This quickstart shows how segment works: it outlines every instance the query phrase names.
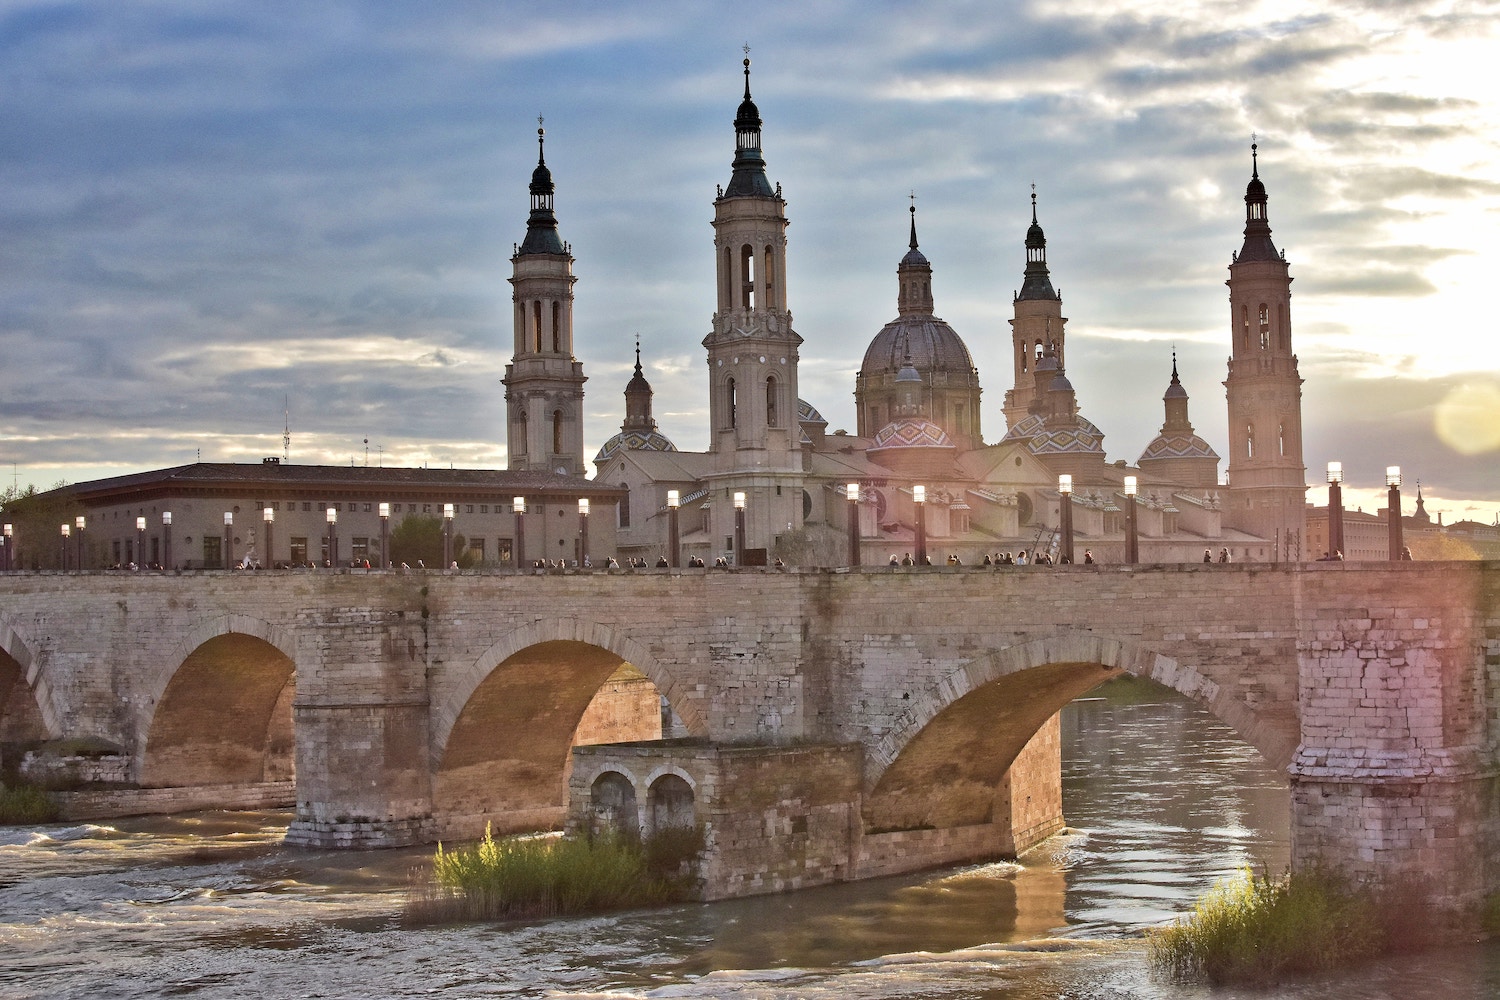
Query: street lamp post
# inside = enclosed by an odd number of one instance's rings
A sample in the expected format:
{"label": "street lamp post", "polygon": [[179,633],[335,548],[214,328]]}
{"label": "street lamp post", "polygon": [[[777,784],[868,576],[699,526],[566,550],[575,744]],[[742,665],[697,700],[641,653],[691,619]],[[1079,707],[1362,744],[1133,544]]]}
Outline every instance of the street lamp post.
{"label": "street lamp post", "polygon": [[9,572],[15,568],[16,561],[14,551],[14,543],[13,524],[6,522],[3,527],[4,561],[4,571]]}
{"label": "street lamp post", "polygon": [[1136,497],[1138,485],[1137,477],[1127,475],[1124,479],[1123,488],[1126,499],[1126,517],[1127,521],[1126,536],[1126,561],[1129,565],[1138,563],[1139,559],[1137,513],[1137,504]]}
{"label": "street lamp post", "polygon": [[80,571],[84,569],[86,560],[85,537],[86,517],[83,515],[78,515],[75,519],[78,553],[77,567]]}
{"label": "street lamp post", "polygon": [[389,567],[388,536],[388,526],[391,510],[391,503],[382,501],[379,505],[379,516],[381,524],[380,559],[380,568],[385,569]]}
{"label": "street lamp post", "polygon": [[515,518],[515,531],[514,554],[515,564],[518,569],[524,568],[525,562],[524,520],[526,509],[526,499],[521,496],[515,496],[512,502],[512,507]]}
{"label": "street lamp post", "polygon": [[453,563],[453,536],[452,532],[455,513],[455,505],[451,503],[444,503],[443,508],[443,569],[448,569]]}
{"label": "street lamp post", "polygon": [[921,566],[927,565],[925,510],[926,494],[925,485],[914,485],[913,494],[915,513],[915,531],[916,565]]}
{"label": "street lamp post", "polygon": [[667,503],[669,518],[669,555],[670,565],[674,568],[680,568],[680,538],[679,521],[680,491],[670,489],[667,493]]}
{"label": "street lamp post", "polygon": [[137,567],[143,566],[145,562],[144,557],[144,533],[146,526],[146,518],[139,515],[136,519],[137,540],[135,558],[133,561]]}
{"label": "street lamp post", "polygon": [[329,568],[334,568],[339,565],[336,528],[338,517],[338,511],[331,506],[326,509],[326,520],[328,527],[328,553],[326,561]]}
{"label": "street lamp post", "polygon": [[586,566],[590,565],[589,554],[589,533],[588,535],[590,502],[587,498],[579,498],[578,503],[579,527],[580,544],[579,549],[579,566]]}
{"label": "street lamp post", "polygon": [[849,553],[849,564],[851,568],[861,566],[859,511],[860,488],[858,483],[849,483],[845,486],[847,505]]}
{"label": "street lamp post", "polygon": [[1341,462],[1331,461],[1327,463],[1328,499],[1328,550],[1327,555],[1336,559],[1342,554],[1344,547],[1343,509],[1341,491],[1341,486],[1343,475]]}
{"label": "street lamp post", "polygon": [[1388,560],[1393,561],[1400,561],[1403,549],[1403,526],[1401,518],[1401,504],[1400,489],[1402,478],[1399,466],[1391,466],[1386,468],[1386,481],[1388,488]]}
{"label": "street lamp post", "polygon": [[734,554],[736,567],[743,565],[745,545],[745,516],[746,496],[745,492],[734,492],[733,497],[733,503],[735,522],[734,536],[735,548]]}
{"label": "street lamp post", "polygon": [[1059,511],[1060,528],[1062,536],[1062,546],[1061,561],[1071,564],[1074,560],[1074,535],[1072,503],[1071,497],[1073,490],[1072,476],[1068,474],[1059,474],[1058,487],[1060,496]]}
{"label": "street lamp post", "polygon": [[69,568],[69,541],[71,533],[71,527],[66,523],[60,524],[61,540],[61,569],[66,572]]}
{"label": "street lamp post", "polygon": [[274,568],[273,543],[273,529],[275,517],[275,510],[268,506],[263,509],[262,514],[264,525],[264,545],[263,566],[268,570]]}
{"label": "street lamp post", "polygon": [[224,522],[223,569],[233,569],[233,511],[225,511],[223,516]]}
{"label": "street lamp post", "polygon": [[162,515],[164,568],[170,569],[173,565],[171,539],[172,511],[164,511]]}

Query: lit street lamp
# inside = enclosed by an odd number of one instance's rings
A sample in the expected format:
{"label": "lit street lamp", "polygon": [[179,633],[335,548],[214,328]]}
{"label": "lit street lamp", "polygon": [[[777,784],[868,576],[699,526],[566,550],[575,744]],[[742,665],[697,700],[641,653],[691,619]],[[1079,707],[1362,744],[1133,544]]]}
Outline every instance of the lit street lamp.
{"label": "lit street lamp", "polygon": [[857,567],[861,565],[859,512],[860,489],[858,483],[847,483],[845,489],[846,493],[848,526],[849,554],[849,567]]}
{"label": "lit street lamp", "polygon": [[378,507],[381,526],[380,557],[380,569],[386,569],[389,565],[388,538],[389,520],[391,512],[391,504],[387,502],[381,502]]}
{"label": "lit street lamp", "polygon": [[679,490],[668,490],[667,495],[667,502],[669,517],[669,553],[670,563],[673,568],[680,568],[680,543],[679,520],[680,494]]}
{"label": "lit street lamp", "polygon": [[273,543],[274,509],[268,506],[263,509],[262,514],[264,525],[264,542],[263,565],[268,570],[274,568],[272,541]]}
{"label": "lit street lamp", "polygon": [[525,566],[524,519],[526,509],[526,499],[521,496],[515,496],[512,502],[512,507],[515,518],[515,532],[514,553],[515,565],[519,570]]}
{"label": "lit street lamp", "polygon": [[736,566],[742,566],[744,561],[745,539],[745,516],[746,494],[742,492],[734,492],[733,497],[733,503],[735,522],[734,536],[735,546],[734,556]]}
{"label": "lit street lamp", "polygon": [[3,527],[4,561],[4,571],[8,572],[15,568],[16,562],[14,548],[13,524],[5,523]]}
{"label": "lit street lamp", "polygon": [[81,570],[85,569],[86,556],[85,541],[86,516],[82,515],[78,515],[75,519],[78,553],[77,568]]}
{"label": "lit street lamp", "polygon": [[455,505],[451,503],[444,503],[443,508],[443,569],[447,569],[453,564],[453,555],[452,532],[455,513]]}
{"label": "lit street lamp", "polygon": [[914,485],[913,494],[916,518],[915,531],[916,565],[921,566],[927,565],[926,531],[926,516],[925,512],[926,494],[925,485]]}
{"label": "lit street lamp", "polygon": [[579,549],[579,566],[585,566],[589,564],[589,538],[588,534],[590,502],[587,498],[579,498],[578,503],[579,527],[580,544]]}
{"label": "lit street lamp", "polygon": [[61,567],[63,571],[67,571],[69,567],[69,541],[71,533],[71,527],[66,523],[60,524],[61,540]]}
{"label": "lit street lamp", "polygon": [[1341,486],[1343,475],[1341,462],[1331,461],[1327,463],[1328,499],[1328,556],[1337,559],[1344,550],[1344,540],[1343,509],[1341,491]]}
{"label": "lit street lamp", "polygon": [[1060,561],[1071,564],[1074,560],[1074,533],[1071,496],[1073,491],[1072,475],[1068,474],[1059,474],[1058,489],[1060,494],[1059,513],[1060,528],[1062,536]]}
{"label": "lit street lamp", "polygon": [[233,569],[233,511],[225,511],[223,516],[224,520],[224,569]]}
{"label": "lit street lamp", "polygon": [[169,569],[173,567],[171,537],[172,511],[162,511],[164,567]]}
{"label": "lit street lamp", "polygon": [[328,527],[328,543],[327,548],[328,552],[326,560],[328,568],[334,568],[339,565],[336,528],[338,517],[338,511],[331,506],[326,509],[326,519]]}
{"label": "lit street lamp", "polygon": [[1126,512],[1127,518],[1126,541],[1126,562],[1131,565],[1139,562],[1138,539],[1137,510],[1137,476],[1125,476],[1123,484],[1123,490],[1126,497]]}
{"label": "lit street lamp", "polygon": [[144,545],[144,533],[146,525],[146,518],[139,515],[136,519],[137,540],[135,558],[133,561],[137,567],[143,566],[145,562],[144,557],[145,548]]}

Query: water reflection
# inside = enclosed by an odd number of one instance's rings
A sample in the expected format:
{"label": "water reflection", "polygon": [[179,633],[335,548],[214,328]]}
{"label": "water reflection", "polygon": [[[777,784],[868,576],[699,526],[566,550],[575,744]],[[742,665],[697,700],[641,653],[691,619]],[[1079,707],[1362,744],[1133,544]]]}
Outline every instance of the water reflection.
{"label": "water reflection", "polygon": [[539,997],[827,998],[873,1000],[912,997],[998,1000],[1172,998],[1340,1000],[1416,996],[1461,999],[1500,996],[1500,948],[1470,948],[1418,958],[1398,956],[1352,976],[1265,992],[1212,991],[1154,982],[1146,971],[1138,931],[1182,912],[1218,877],[1244,864],[1281,870],[1287,857],[1287,796],[1284,782],[1232,733],[1168,691],[1138,682],[1113,685],[1096,700],[1076,703],[1063,716],[1065,808],[1071,829],[1016,864],[993,864],[771,897],[548,922],[405,929],[397,919],[410,868],[426,860],[426,849],[367,853],[290,851],[279,846],[287,813],[249,813],[139,819],[32,830],[0,830],[0,995],[23,997]]}

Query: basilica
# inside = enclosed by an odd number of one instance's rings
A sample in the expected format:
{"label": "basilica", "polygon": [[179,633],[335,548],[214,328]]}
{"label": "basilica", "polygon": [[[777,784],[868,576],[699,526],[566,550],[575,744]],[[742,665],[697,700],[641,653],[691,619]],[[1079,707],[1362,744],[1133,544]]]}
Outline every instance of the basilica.
{"label": "basilica", "polygon": [[[1067,375],[1066,316],[1051,279],[1034,193],[1022,283],[1013,301],[1011,382],[1004,393],[1005,428],[986,441],[981,424],[981,377],[961,336],[936,313],[932,265],[919,246],[914,205],[908,245],[896,268],[896,315],[869,343],[855,380],[856,433],[830,432],[816,406],[798,395],[799,348],[787,291],[787,202],[768,175],[747,58],[731,173],[714,202],[715,311],[705,340],[710,420],[707,451],[681,451],[657,429],[639,347],[622,425],[594,457],[595,485],[618,489],[616,547],[622,558],[655,562],[812,565],[883,564],[923,548],[933,562],[972,564],[1022,552],[1057,556],[1062,522],[1069,520],[1077,561],[1119,562],[1127,559],[1127,508],[1133,506],[1139,562],[1196,561],[1205,557],[1260,561],[1303,560],[1305,472],[1301,444],[1301,383],[1291,338],[1288,264],[1273,243],[1253,146],[1243,243],[1230,265],[1231,355],[1226,380],[1230,433],[1227,482],[1219,480],[1220,455],[1194,431],[1175,359],[1165,385],[1161,432],[1134,462],[1107,459],[1101,430],[1086,418]],[[513,257],[514,357],[505,377],[511,469],[582,473],[582,366],[572,355],[573,258],[558,233],[552,177],[539,155],[526,237]]]}

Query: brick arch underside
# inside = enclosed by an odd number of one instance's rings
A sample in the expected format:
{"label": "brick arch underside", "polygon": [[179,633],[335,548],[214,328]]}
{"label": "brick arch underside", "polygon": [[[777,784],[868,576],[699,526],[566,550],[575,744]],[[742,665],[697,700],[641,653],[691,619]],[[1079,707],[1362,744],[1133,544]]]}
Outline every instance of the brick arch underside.
{"label": "brick arch underside", "polygon": [[913,708],[909,723],[871,748],[863,815],[869,829],[945,828],[990,822],[998,814],[997,795],[1006,772],[1029,741],[1047,721],[1071,701],[1109,679],[1128,673],[1155,681],[1198,703],[1232,728],[1279,770],[1289,765],[1297,745],[1296,728],[1276,725],[1226,694],[1212,680],[1165,657],[1124,643],[1092,637],[1062,636],[1012,647],[965,666],[929,689]]}
{"label": "brick arch underside", "polygon": [[551,640],[537,643],[514,652],[497,665],[472,692],[449,732],[433,785],[433,808],[441,826],[457,835],[479,833],[488,822],[496,833],[555,828],[561,822],[567,798],[566,780],[576,733],[596,694],[626,661],[618,653],[578,640]]}
{"label": "brick arch underside", "polygon": [[292,700],[295,694],[294,662],[272,643],[255,636],[237,632],[213,636],[194,648],[171,676],[151,718],[140,770],[140,783],[147,787],[177,787],[207,785],[235,785],[291,779],[293,764]]}
{"label": "brick arch underside", "polygon": [[27,682],[25,668],[8,652],[0,649],[0,762],[18,765],[19,759],[12,760],[12,754],[15,749],[31,744],[43,742],[51,737],[35,693]]}

